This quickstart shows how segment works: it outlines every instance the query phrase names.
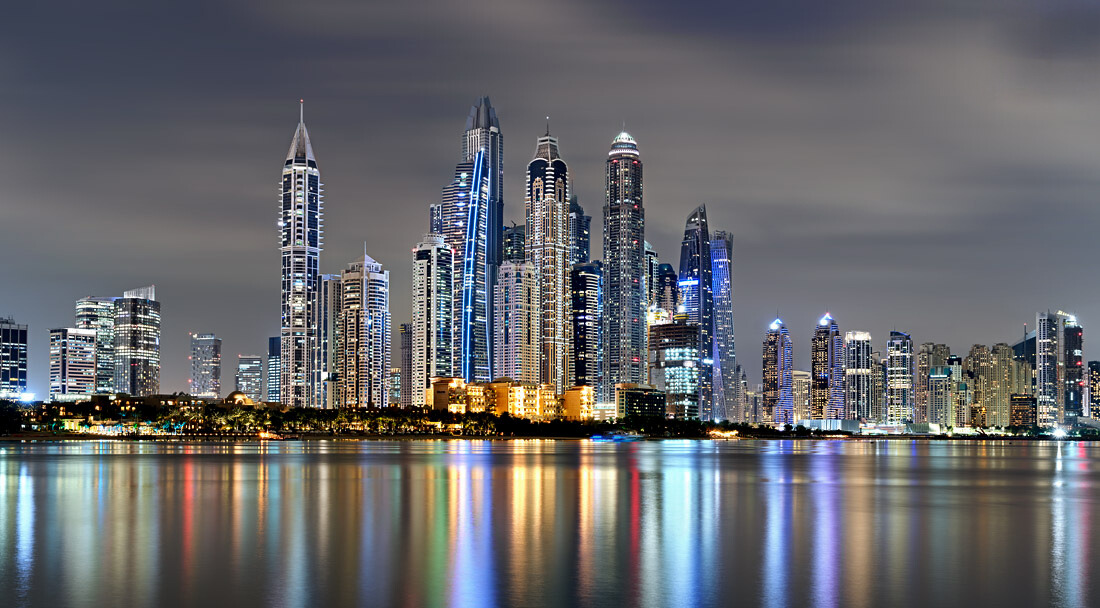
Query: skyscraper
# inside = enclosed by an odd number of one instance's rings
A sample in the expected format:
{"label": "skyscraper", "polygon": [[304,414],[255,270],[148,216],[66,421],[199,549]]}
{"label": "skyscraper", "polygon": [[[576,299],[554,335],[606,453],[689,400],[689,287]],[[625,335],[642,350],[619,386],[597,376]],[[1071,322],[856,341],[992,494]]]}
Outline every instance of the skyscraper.
{"label": "skyscraper", "polygon": [[189,333],[191,353],[189,358],[191,369],[191,374],[189,380],[189,394],[196,398],[207,399],[216,399],[220,397],[221,361],[222,340],[211,333]]}
{"label": "skyscraper", "polygon": [[281,364],[281,337],[277,336],[268,338],[268,344],[266,374],[265,402],[279,403],[281,398],[280,380],[281,378],[280,368]]}
{"label": "skyscraper", "polygon": [[844,417],[845,409],[844,403],[845,355],[843,338],[834,319],[827,311],[817,324],[811,343],[811,371],[812,379],[810,416],[814,419],[839,419]]}
{"label": "skyscraper", "polygon": [[913,412],[913,342],[909,335],[899,331],[891,331],[890,338],[887,344],[886,390],[886,422],[893,424],[898,424],[912,420]]}
{"label": "skyscraper", "polygon": [[977,427],[987,426],[987,417],[992,405],[994,396],[993,367],[991,352],[987,346],[980,344],[975,344],[971,348],[963,363],[963,370],[966,375],[972,398],[969,412],[964,412],[964,419],[966,423]]}
{"label": "skyscraper", "polygon": [[1046,428],[1064,424],[1072,424],[1081,411],[1081,384],[1084,380],[1082,351],[1083,341],[1083,331],[1075,316],[1062,311],[1037,313],[1035,361],[1035,386],[1037,406],[1037,425]]}
{"label": "skyscraper", "polygon": [[601,341],[603,308],[602,301],[603,268],[601,263],[597,261],[576,264],[571,268],[571,280],[572,341],[570,366],[571,372],[570,386],[590,386],[596,389],[596,398],[598,402],[607,402],[609,397],[602,382],[602,360],[603,350]]}
{"label": "skyscraper", "polygon": [[115,303],[116,297],[86,297],[76,301],[75,310],[76,327],[94,329],[96,333],[96,382],[95,393],[102,394],[108,394],[114,392],[114,364],[115,340],[114,331]]}
{"label": "skyscraper", "polygon": [[[916,355],[916,372],[914,386],[914,411],[913,420],[918,423],[929,422],[929,379],[932,368],[945,366],[947,357],[951,354],[946,344],[922,343]],[[946,381],[940,377],[941,382]]]}
{"label": "skyscraper", "polygon": [[526,245],[526,233],[524,224],[514,225],[513,226],[504,228],[503,241],[503,261],[509,261],[517,263],[523,263],[526,259],[525,247]]}
{"label": "skyscraper", "polygon": [[494,297],[494,307],[496,319],[494,378],[509,378],[518,382],[538,383],[540,370],[538,356],[538,297],[537,280],[532,266],[528,263],[507,261],[499,267]]}
{"label": "skyscraper", "polygon": [[263,389],[263,376],[264,362],[263,357],[256,355],[239,355],[235,381],[235,390],[244,394],[254,402],[259,403],[264,400]]}
{"label": "skyscraper", "polygon": [[535,156],[530,162],[527,169],[525,204],[526,220],[526,257],[536,275],[538,290],[538,338],[540,369],[540,383],[551,384],[556,392],[563,393],[567,382],[569,315],[568,282],[568,218],[566,210],[570,187],[568,167],[559,154],[558,141],[547,131],[546,135],[538,137]]}
{"label": "skyscraper", "polygon": [[363,258],[352,263],[340,274],[343,293],[339,318],[339,345],[337,351],[337,393],[336,406],[341,407],[385,407],[388,403],[388,374],[390,367],[390,345],[389,271],[383,270],[382,265],[365,253]]}
{"label": "skyscraper", "polygon": [[413,253],[412,294],[412,373],[401,380],[409,385],[414,406],[425,405],[425,390],[430,387],[432,378],[453,376],[454,309],[454,293],[452,275],[454,268],[454,253],[445,243],[442,236],[429,234],[424,236]]}
{"label": "skyscraper", "polygon": [[734,336],[733,299],[733,235],[725,231],[715,231],[710,246],[712,265],[711,273],[713,304],[713,340],[714,350],[713,354],[714,418],[720,420],[733,420],[738,398],[740,374],[737,370]]}
{"label": "skyscraper", "polygon": [[678,419],[700,419],[699,402],[700,361],[710,355],[699,347],[700,333],[696,324],[689,321],[686,315],[681,313],[674,318],[674,322],[649,326],[649,375],[653,386],[667,394],[667,414]]}
{"label": "skyscraper", "polygon": [[96,330],[91,328],[62,328],[49,330],[49,401],[81,401],[89,399],[96,389]]}
{"label": "skyscraper", "polygon": [[645,212],[643,204],[643,165],[636,142],[625,130],[614,138],[605,163],[605,191],[603,235],[604,281],[603,379],[608,390],[620,383],[641,384],[648,380],[646,310],[649,302],[645,280]]}
{"label": "skyscraper", "polygon": [[793,349],[789,332],[782,320],[777,318],[770,325],[763,342],[763,385],[762,422],[766,424],[794,424],[793,397]]}
{"label": "skyscraper", "polygon": [[657,278],[660,265],[659,256],[657,252],[648,241],[644,241],[644,287],[645,303],[647,307],[654,305],[657,300],[657,296],[659,292]]}
{"label": "skyscraper", "polygon": [[928,422],[945,428],[954,426],[954,410],[956,381],[952,376],[952,368],[945,366],[934,366],[929,369],[928,378],[928,393],[927,400]]}
{"label": "skyscraper", "polygon": [[1006,427],[1011,425],[1011,400],[1012,394],[1017,393],[1019,368],[1015,360],[1012,347],[1005,343],[998,343],[993,346],[991,350],[992,397],[987,414],[987,425],[995,427]]}
{"label": "skyscraper", "polygon": [[569,253],[568,257],[570,267],[580,263],[590,262],[590,238],[591,216],[584,214],[584,210],[579,204],[576,194],[570,196],[568,209]]}
{"label": "skyscraper", "polygon": [[667,311],[669,315],[673,315],[678,311],[681,302],[678,284],[678,276],[675,270],[671,264],[663,263],[658,266],[656,277],[657,285],[655,303],[657,308]]}
{"label": "skyscraper", "polygon": [[1063,423],[1067,425],[1075,424],[1078,417],[1087,416],[1088,412],[1084,408],[1085,384],[1086,378],[1083,354],[1083,330],[1075,315],[1064,314],[1062,333],[1062,356],[1064,363],[1063,399],[1064,405]]}
{"label": "skyscraper", "polygon": [[114,391],[140,397],[159,393],[160,359],[161,307],[156,298],[154,285],[124,292],[124,296],[115,300],[114,335],[115,339],[114,358],[115,368]]}
{"label": "skyscraper", "polygon": [[402,408],[410,408],[416,399],[412,389],[411,381],[405,379],[412,378],[413,360],[413,337],[412,322],[399,324],[399,369],[402,380],[400,388],[399,403]]}
{"label": "skyscraper", "polygon": [[300,119],[291,142],[282,171],[279,222],[281,266],[280,402],[291,407],[318,406],[315,369],[318,340],[315,320],[319,286],[319,257],[323,247],[323,197],[319,171],[304,120],[304,110],[300,109]]}
{"label": "skyscraper", "polygon": [[26,395],[28,387],[27,375],[28,365],[28,325],[16,324],[13,318],[0,318],[0,399],[19,400]]}
{"label": "skyscraper", "polygon": [[314,307],[315,316],[316,348],[314,349],[313,382],[314,397],[312,403],[317,407],[330,409],[335,407],[336,394],[335,387],[337,378],[336,361],[336,350],[338,346],[339,314],[342,298],[342,289],[341,276],[337,274],[320,274],[316,305]]}
{"label": "skyscraper", "polygon": [[1087,365],[1088,375],[1087,385],[1089,396],[1088,402],[1091,417],[1096,418],[1100,418],[1100,361],[1089,361]]}
{"label": "skyscraper", "polygon": [[[705,204],[694,209],[687,219],[681,251],[678,283],[682,304],[690,322],[695,323],[700,333],[699,348],[709,354],[713,354],[714,344],[713,336],[714,318],[712,283],[712,267],[709,232]],[[704,420],[714,419],[713,404],[713,359],[710,355],[703,360],[699,372],[699,417]]]}
{"label": "skyscraper", "polygon": [[852,419],[872,420],[874,404],[875,368],[881,366],[873,353],[871,334],[863,331],[850,331],[845,334],[845,418]]}
{"label": "skyscraper", "polygon": [[793,414],[792,419],[797,423],[811,418],[811,399],[813,382],[811,372],[795,370],[792,373],[792,392]]}

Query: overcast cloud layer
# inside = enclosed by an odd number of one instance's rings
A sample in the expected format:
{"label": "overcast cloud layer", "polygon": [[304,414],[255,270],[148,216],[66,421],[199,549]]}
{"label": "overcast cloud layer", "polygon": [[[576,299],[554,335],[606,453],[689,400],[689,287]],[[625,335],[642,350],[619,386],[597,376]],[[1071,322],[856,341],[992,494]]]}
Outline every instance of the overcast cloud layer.
{"label": "overcast cloud layer", "polygon": [[603,163],[609,143],[625,121],[644,157],[647,237],[665,260],[676,265],[685,217],[698,203],[707,204],[712,228],[734,232],[737,350],[753,381],[758,380],[761,335],[778,310],[795,339],[796,365],[806,367],[813,324],[827,307],[844,330],[869,329],[881,349],[891,328],[909,331],[917,342],[945,342],[962,354],[973,344],[1015,340],[1045,308],[1075,310],[1086,328],[1086,357],[1100,356],[1089,328],[1100,328],[1095,229],[1100,219],[1100,12],[1084,1],[912,1],[901,7],[866,1],[637,2],[519,1],[366,3],[361,1],[129,3],[29,2],[10,6],[0,27],[0,110],[6,119],[0,151],[0,313],[31,325],[31,390],[47,392],[47,330],[72,324],[73,300],[155,283],[164,309],[162,391],[186,390],[188,331],[213,331],[225,340],[224,393],[231,389],[237,353],[262,353],[278,328],[277,180],[302,98],[326,190],[326,242],[321,271],[336,272],[366,249],[392,272],[394,326],[409,317],[410,254],[460,153],[460,135],[469,106],[479,95],[490,94],[505,133],[506,222],[523,222],[523,171],[548,114],[583,207],[594,217],[593,255],[601,257]]}

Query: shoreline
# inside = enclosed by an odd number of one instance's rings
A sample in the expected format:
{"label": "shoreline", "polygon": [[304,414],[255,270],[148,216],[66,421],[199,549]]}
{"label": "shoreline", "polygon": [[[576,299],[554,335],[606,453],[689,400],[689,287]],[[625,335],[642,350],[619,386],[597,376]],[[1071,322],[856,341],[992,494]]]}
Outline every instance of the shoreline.
{"label": "shoreline", "polygon": [[[271,439],[258,437],[254,434],[212,436],[208,435],[112,436],[67,433],[63,434],[24,434],[0,436],[0,443],[97,442],[200,443],[287,443],[329,441],[340,442],[391,441],[504,441],[527,440],[570,441],[590,441],[590,437],[521,435],[513,436],[467,436],[446,434],[430,435],[378,435],[336,436],[324,434],[301,434],[292,438]],[[635,443],[639,441],[655,441],[678,440],[705,441],[901,441],[996,442],[1013,441],[1030,442],[1039,441],[1092,442],[1098,440],[1091,437],[1071,437],[1063,438],[1019,436],[951,436],[897,435],[870,435],[866,436],[753,436],[733,438],[693,437],[645,437],[638,440],[618,443]]]}

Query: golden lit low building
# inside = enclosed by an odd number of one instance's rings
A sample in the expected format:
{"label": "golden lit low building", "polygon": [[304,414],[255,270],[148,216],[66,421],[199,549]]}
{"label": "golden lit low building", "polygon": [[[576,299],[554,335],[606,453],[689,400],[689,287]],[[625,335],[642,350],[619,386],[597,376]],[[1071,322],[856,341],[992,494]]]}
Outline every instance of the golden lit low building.
{"label": "golden lit low building", "polygon": [[467,386],[462,378],[438,377],[431,379],[430,385],[425,391],[425,401],[428,408],[439,411],[445,410],[454,413],[463,413],[467,411]]}
{"label": "golden lit low building", "polygon": [[563,414],[566,419],[573,420],[590,420],[594,418],[595,402],[596,402],[594,386],[576,386],[567,390],[563,396]]}

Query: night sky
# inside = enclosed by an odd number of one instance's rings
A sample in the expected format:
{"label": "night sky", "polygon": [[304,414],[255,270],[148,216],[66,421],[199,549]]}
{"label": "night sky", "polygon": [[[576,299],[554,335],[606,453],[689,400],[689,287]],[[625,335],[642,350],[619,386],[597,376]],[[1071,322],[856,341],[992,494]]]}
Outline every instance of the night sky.
{"label": "night sky", "polygon": [[1089,328],[1100,330],[1100,292],[1094,268],[1100,183],[1100,11],[1085,1],[928,0],[894,3],[848,0],[658,1],[300,2],[24,2],[8,5],[0,29],[0,112],[5,117],[0,154],[0,314],[31,325],[31,390],[46,397],[48,328],[73,325],[73,301],[155,283],[163,306],[162,392],[186,390],[189,331],[214,332],[224,339],[223,394],[231,390],[237,354],[263,353],[278,324],[277,182],[302,99],[326,192],[326,233],[321,272],[337,272],[364,250],[391,270],[393,326],[409,318],[410,254],[459,158],[461,133],[470,104],[487,93],[498,111],[505,139],[505,222],[523,222],[523,171],[549,116],[582,206],[593,216],[593,257],[602,257],[603,161],[622,124],[638,141],[644,161],[647,237],[665,261],[677,265],[684,221],[696,204],[707,204],[712,228],[735,233],[735,311],[738,353],[753,382],[759,381],[762,334],[778,310],[792,331],[798,368],[808,367],[809,338],[817,319],[827,307],[843,330],[868,329],[881,350],[891,328],[910,332],[916,342],[946,342],[961,355],[973,344],[1015,340],[1042,308],[1075,310],[1086,330],[1086,357],[1098,357]]}

